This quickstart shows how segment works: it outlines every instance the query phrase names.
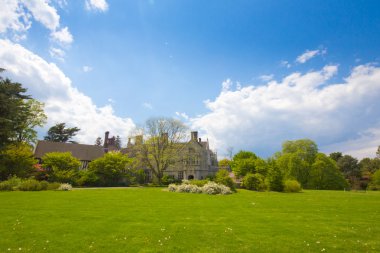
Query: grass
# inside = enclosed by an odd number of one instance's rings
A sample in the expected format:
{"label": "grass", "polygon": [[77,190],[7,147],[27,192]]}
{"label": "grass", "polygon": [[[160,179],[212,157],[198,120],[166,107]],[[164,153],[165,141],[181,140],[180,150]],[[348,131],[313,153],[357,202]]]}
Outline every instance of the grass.
{"label": "grass", "polygon": [[97,189],[77,190],[66,192],[55,191],[33,192],[0,192],[0,252],[147,252],[376,252],[380,252],[380,192],[367,192],[307,191],[297,194],[289,194],[268,192],[260,193],[241,190],[236,194],[225,196],[210,196],[202,194],[173,193],[164,191],[160,188],[127,188],[123,189]]}

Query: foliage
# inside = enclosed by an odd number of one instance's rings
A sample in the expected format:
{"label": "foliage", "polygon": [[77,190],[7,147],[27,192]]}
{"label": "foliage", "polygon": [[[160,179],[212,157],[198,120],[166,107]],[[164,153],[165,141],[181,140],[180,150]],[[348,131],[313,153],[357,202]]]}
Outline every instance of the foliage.
{"label": "foliage", "polygon": [[22,180],[18,187],[18,190],[23,191],[37,191],[46,190],[48,184],[38,181],[34,179],[25,179],[27,180]]}
{"label": "foliage", "polygon": [[210,181],[206,179],[204,180],[185,180],[181,181],[185,184],[185,183],[192,184],[197,186],[202,187]]}
{"label": "foliage", "polygon": [[223,160],[219,160],[218,163],[218,167],[221,169],[230,170],[231,166],[230,167],[231,161],[232,160],[226,159],[221,159]]}
{"label": "foliage", "polygon": [[258,157],[257,156],[257,155],[252,152],[246,151],[240,151],[234,156],[231,164],[232,170],[237,177],[242,177],[246,175],[248,173],[259,173],[265,175],[267,170],[266,166],[265,161]]}
{"label": "foliage", "polygon": [[68,191],[72,190],[72,186],[71,184],[63,183],[65,184],[61,184],[58,189],[58,190],[63,191]]}
{"label": "foliage", "polygon": [[101,186],[107,186],[126,185],[130,184],[130,180],[127,178],[131,176],[132,159],[125,155],[119,152],[107,152],[104,156],[97,159],[93,161],[89,164],[88,172],[91,178],[95,180],[94,184]]}
{"label": "foliage", "polygon": [[95,145],[98,146],[102,146],[103,145],[103,141],[101,137],[97,137],[96,142],[95,140]]}
{"label": "foliage", "polygon": [[20,177],[29,177],[34,170],[33,165],[37,162],[33,157],[32,147],[25,143],[14,143],[8,145],[2,150],[0,150],[0,180],[4,180],[13,175]]}
{"label": "foliage", "polygon": [[231,190],[235,191],[235,184],[233,180],[229,175],[229,172],[227,170],[223,169],[219,169],[217,173],[216,172],[215,182],[221,184],[222,184],[229,187]]}
{"label": "foliage", "polygon": [[267,187],[265,183],[264,176],[258,173],[252,174],[253,173],[249,173],[245,175],[242,182],[242,185],[245,189],[259,191],[264,191],[268,188]]}
{"label": "foliage", "polygon": [[49,176],[49,180],[64,183],[73,183],[77,180],[78,176],[79,168],[81,164],[77,158],[73,157],[70,152],[53,152],[47,153],[42,157],[42,166],[47,169]]}
{"label": "foliage", "polygon": [[282,172],[278,166],[277,165],[275,161],[270,159],[268,162],[268,173],[266,179],[266,183],[269,189],[269,190],[274,191],[282,192],[283,190],[284,184],[283,186],[284,177]]}
{"label": "foliage", "polygon": [[115,147],[119,150],[120,150],[122,146],[122,142],[120,137],[121,136],[117,135],[115,141]]}
{"label": "foliage", "polygon": [[50,190],[54,190],[58,188],[60,184],[58,183],[50,183],[46,181],[39,181],[32,178],[24,179],[19,178],[15,176],[14,176],[3,182],[0,182],[0,191],[33,191]]}
{"label": "foliage", "polygon": [[150,169],[158,183],[161,184],[161,180],[164,174],[163,173],[170,165],[170,163],[179,159],[178,152],[181,147],[182,146],[178,144],[183,141],[186,135],[186,131],[187,127],[181,122],[177,120],[168,118],[150,118],[146,123],[142,131],[144,135],[149,138],[143,143],[139,143],[136,146],[137,157],[141,165]]}
{"label": "foliage", "polygon": [[175,179],[174,176],[170,175],[164,175],[161,180],[161,184],[164,185],[168,185],[170,184],[179,182],[179,180]]}
{"label": "foliage", "polygon": [[8,179],[8,180],[0,182],[0,191],[12,191],[17,190],[18,187],[21,183],[21,179],[16,176],[13,176]]}
{"label": "foliage", "polygon": [[74,141],[70,141],[77,133],[80,129],[76,127],[68,128],[65,123],[58,123],[54,126],[50,127],[50,129],[48,131],[47,136],[44,137],[45,140],[55,142],[67,142],[69,141],[74,143]]}
{"label": "foliage", "polygon": [[345,178],[349,180],[350,183],[352,188],[357,188],[357,181],[360,179],[361,175],[359,164],[357,159],[349,155],[345,155],[339,159],[337,163],[339,169],[343,174]]}
{"label": "foliage", "polygon": [[289,141],[285,141],[282,145],[282,153],[285,154],[291,153],[292,154],[297,154],[297,155],[300,159],[308,164],[312,164],[313,163],[318,152],[318,148],[315,142],[309,139],[299,139],[301,140]]}
{"label": "foliage", "polygon": [[332,152],[334,153],[330,153],[329,157],[335,161],[335,162],[339,162],[338,161],[342,156],[343,158],[343,154],[340,152]]}
{"label": "foliage", "polygon": [[380,190],[380,170],[377,170],[373,175],[371,179],[370,183],[368,187],[371,190]]}
{"label": "foliage", "polygon": [[295,180],[287,179],[289,180],[285,180],[284,185],[284,192],[293,193],[301,192],[302,190],[301,184],[296,180]]}
{"label": "foliage", "polygon": [[324,154],[318,153],[310,171],[310,178],[308,182],[308,188],[312,189],[333,190],[342,190],[348,188],[348,184],[338,169],[336,163],[333,159],[328,157]]}
{"label": "foliage", "polygon": [[284,176],[284,178],[293,178],[299,181],[305,187],[309,179],[309,174],[311,165],[307,161],[303,160],[301,155],[297,152],[295,153],[286,153],[281,155],[277,160],[277,165],[281,170]]}

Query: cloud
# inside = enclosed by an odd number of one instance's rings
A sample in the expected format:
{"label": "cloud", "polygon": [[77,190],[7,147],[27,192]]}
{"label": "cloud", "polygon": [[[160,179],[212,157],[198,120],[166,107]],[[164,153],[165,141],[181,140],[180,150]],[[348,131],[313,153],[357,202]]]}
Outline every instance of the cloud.
{"label": "cloud", "polygon": [[189,121],[189,116],[185,113],[184,112],[180,113],[181,112],[175,112],[176,115],[180,117],[181,117],[187,121],[188,119]]}
{"label": "cloud", "polygon": [[306,62],[312,58],[318,55],[322,55],[326,54],[327,50],[326,49],[322,49],[320,50],[307,50],[301,55],[296,58],[296,62],[302,64]]}
{"label": "cloud", "polygon": [[[73,37],[69,31],[68,27],[60,28],[60,17],[57,11],[57,9],[52,6],[50,1],[46,0],[3,0],[1,4],[0,13],[0,33],[3,37],[17,42],[21,40],[25,40],[27,32],[32,25],[32,19],[36,20],[49,30],[52,41],[61,46],[67,46],[73,42]],[[58,56],[58,59],[63,59],[63,53],[57,51],[57,47],[54,45],[54,49],[50,49],[49,52],[53,57]],[[66,0],[58,0],[54,2],[60,6],[66,5]]]}
{"label": "cloud", "polygon": [[274,75],[272,74],[268,75],[261,75],[259,78],[260,80],[265,81],[269,81],[273,79]]}
{"label": "cloud", "polygon": [[290,68],[291,66],[291,65],[288,61],[284,60],[283,59],[280,63],[281,66],[283,67]]}
{"label": "cloud", "polygon": [[49,49],[49,53],[52,58],[55,58],[59,60],[64,61],[65,52],[61,49],[52,47]]}
{"label": "cloud", "polygon": [[86,0],[85,2],[85,6],[86,10],[91,11],[99,11],[104,12],[108,10],[108,5],[106,1],[104,0]]}
{"label": "cloud", "polygon": [[57,10],[53,7],[49,5],[49,1],[41,0],[23,0],[19,2],[22,2],[32,14],[35,20],[39,21],[42,24],[47,28],[52,31],[54,31],[59,27],[60,21],[60,17],[57,13]]}
{"label": "cloud", "polygon": [[76,89],[72,84],[70,79],[53,63],[49,63],[37,55],[18,44],[15,44],[7,40],[0,40],[0,66],[7,69],[7,74],[13,80],[22,83],[28,90],[28,94],[45,103],[45,111],[48,117],[47,128],[59,122],[64,122],[71,126],[76,126],[82,129],[75,139],[82,143],[92,144],[98,136],[102,136],[107,129],[114,135],[127,136],[133,129],[135,125],[130,118],[123,118],[116,116],[111,105],[107,105],[102,107],[95,105],[91,98]]}
{"label": "cloud", "polygon": [[73,37],[70,32],[69,33],[68,27],[65,27],[60,30],[52,32],[51,34],[51,38],[55,41],[64,45],[68,45],[72,43],[73,41]]}
{"label": "cloud", "polygon": [[370,65],[360,65],[354,68],[349,76],[340,83],[332,84],[327,83],[338,71],[338,67],[334,65],[328,65],[320,70],[306,73],[291,73],[279,81],[273,80],[262,86],[249,85],[237,90],[226,89],[226,83],[230,84],[231,80],[224,81],[221,93],[213,100],[206,101],[205,105],[209,109],[209,113],[189,119],[193,129],[198,129],[210,139],[212,145],[219,150],[225,150],[229,145],[239,149],[249,149],[261,155],[268,156],[281,149],[281,143],[286,140],[309,138],[315,140],[321,149],[337,143],[335,151],[345,150],[344,143],[350,142],[350,152],[354,153],[357,147],[354,143],[365,143],[367,136],[372,136],[377,140],[369,143],[366,148],[373,149],[376,142],[380,144],[380,134],[367,135],[369,133],[378,133],[380,129],[380,110],[378,110],[380,98],[380,68]]}
{"label": "cloud", "polygon": [[90,72],[94,69],[92,67],[88,66],[83,66],[82,68],[83,72]]}
{"label": "cloud", "polygon": [[8,31],[9,30],[17,32],[24,32],[30,28],[31,23],[28,16],[18,2],[19,1],[9,0],[4,0],[1,5],[0,12],[0,33],[4,33]]}
{"label": "cloud", "polygon": [[151,110],[153,109],[153,106],[149,103],[145,102],[141,105],[144,105],[142,106],[148,109]]}

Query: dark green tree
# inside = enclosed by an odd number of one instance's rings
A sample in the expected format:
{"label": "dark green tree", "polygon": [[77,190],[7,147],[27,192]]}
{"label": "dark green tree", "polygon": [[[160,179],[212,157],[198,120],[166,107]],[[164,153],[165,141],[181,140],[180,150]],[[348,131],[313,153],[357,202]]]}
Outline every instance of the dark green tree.
{"label": "dark green tree", "polygon": [[98,146],[102,146],[103,145],[103,141],[101,137],[97,137],[96,142],[95,140],[95,145]]}
{"label": "dark green tree", "polygon": [[268,173],[266,179],[269,190],[274,191],[282,192],[284,187],[283,183],[284,181],[284,176],[281,170],[277,165],[275,160],[271,159],[269,159],[267,163],[268,165]]}
{"label": "dark green tree", "polygon": [[44,138],[45,140],[55,142],[71,142],[75,143],[74,141],[70,141],[77,133],[80,129],[76,127],[68,128],[67,129],[65,123],[57,123],[56,125],[51,127],[48,131],[47,137],[46,135]]}
{"label": "dark green tree", "polygon": [[120,150],[122,146],[122,142],[120,137],[121,136],[117,135],[115,141],[115,147],[119,150]]}
{"label": "dark green tree", "polygon": [[342,172],[346,179],[348,179],[350,183],[352,188],[357,188],[357,183],[361,176],[360,167],[357,159],[349,155],[345,155],[339,159],[337,163],[339,170]]}
{"label": "dark green tree", "polygon": [[335,161],[338,162],[338,161],[342,156],[343,158],[343,154],[340,152],[332,152],[334,153],[330,153],[329,157]]}
{"label": "dark green tree", "polygon": [[265,161],[252,152],[248,151],[239,151],[238,153],[234,155],[231,165],[232,170],[237,177],[242,177],[246,175],[248,173],[259,173],[263,175],[266,175],[267,169]]}

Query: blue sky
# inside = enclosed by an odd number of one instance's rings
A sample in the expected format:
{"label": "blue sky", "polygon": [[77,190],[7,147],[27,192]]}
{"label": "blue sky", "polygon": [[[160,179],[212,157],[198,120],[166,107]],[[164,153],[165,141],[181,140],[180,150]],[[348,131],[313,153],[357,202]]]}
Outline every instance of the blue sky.
{"label": "blue sky", "polygon": [[[137,1],[119,1],[87,0],[83,1],[3,0],[5,8],[0,11],[0,34],[2,42],[0,50],[0,63],[12,79],[23,82],[35,97],[45,102],[49,120],[45,129],[61,120],[83,129],[78,141],[91,143],[107,129],[126,138],[133,132],[133,127],[153,116],[177,117],[209,139],[213,147],[222,155],[228,147],[250,150],[267,157],[280,148],[284,139],[313,138],[324,152],[341,151],[360,157],[373,156],[380,141],[380,116],[375,107],[380,105],[380,84],[378,63],[380,55],[380,3],[376,1],[162,1],[155,0]],[[34,65],[24,70],[25,64]]]}

